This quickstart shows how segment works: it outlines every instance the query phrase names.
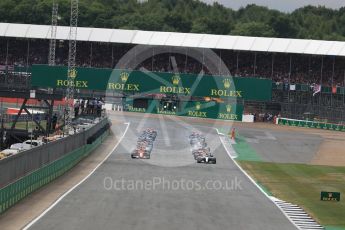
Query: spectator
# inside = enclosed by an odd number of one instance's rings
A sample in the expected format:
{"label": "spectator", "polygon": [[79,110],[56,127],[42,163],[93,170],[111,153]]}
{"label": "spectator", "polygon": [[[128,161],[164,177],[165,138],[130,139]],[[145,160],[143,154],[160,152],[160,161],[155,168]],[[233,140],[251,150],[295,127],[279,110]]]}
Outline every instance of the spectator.
{"label": "spectator", "polygon": [[34,121],[36,121],[39,125],[41,122],[41,117],[39,113],[36,113],[34,116]]}
{"label": "spectator", "polygon": [[102,108],[103,102],[101,100],[101,99],[97,101],[97,116],[100,117],[101,117],[102,112]]}
{"label": "spectator", "polygon": [[56,129],[57,121],[58,117],[57,119],[57,114],[55,113],[52,118],[52,131],[54,132]]}
{"label": "spectator", "polygon": [[74,106],[75,117],[78,117],[79,115],[80,104],[79,100],[77,100]]}
{"label": "spectator", "polygon": [[85,105],[85,101],[86,100],[82,99],[81,104],[80,108],[81,106],[81,114],[84,114]]}
{"label": "spectator", "polygon": [[[344,76],[345,70],[344,61],[344,57],[325,56],[325,57],[300,54],[295,54],[273,53],[225,50],[214,50],[215,53],[219,55],[232,76],[243,77],[253,77],[268,78],[287,85],[292,84],[303,84],[322,83],[323,86],[344,86],[345,81]],[[163,47],[156,47],[148,49],[151,57],[147,58],[140,63],[136,63],[140,58],[136,56],[132,57],[133,63],[119,67],[118,63],[128,51],[132,49],[132,45],[102,43],[78,42],[78,51],[76,61],[78,66],[88,67],[109,68],[114,68],[114,67],[132,70],[154,71],[163,72],[174,72],[198,74],[203,71],[206,75],[211,73],[208,67],[213,65],[206,57],[199,61],[189,55],[194,52],[189,48],[178,48],[174,47],[167,49]],[[0,73],[0,84],[10,84],[15,86],[22,85],[27,85],[30,81],[27,75],[15,74],[13,70],[17,68],[27,69],[34,64],[47,64],[47,60],[49,47],[49,41],[45,40],[30,40],[11,38],[0,38]],[[56,48],[56,65],[67,65],[68,61],[68,41],[59,41]],[[227,76],[228,72],[222,67],[212,74],[223,75]],[[162,49],[166,53],[159,53],[157,49]],[[87,108],[88,104],[84,104],[84,109]]]}

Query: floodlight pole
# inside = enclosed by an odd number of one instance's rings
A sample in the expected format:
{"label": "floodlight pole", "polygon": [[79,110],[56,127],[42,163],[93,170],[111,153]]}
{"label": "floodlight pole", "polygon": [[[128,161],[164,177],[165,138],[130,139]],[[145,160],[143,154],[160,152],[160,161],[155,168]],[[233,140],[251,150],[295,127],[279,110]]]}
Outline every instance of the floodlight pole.
{"label": "floodlight pole", "polygon": [[65,115],[65,131],[68,135],[70,129],[72,128],[73,108],[75,85],[75,78],[77,77],[76,64],[76,46],[78,19],[78,6],[79,0],[71,0],[71,16],[70,21],[69,44],[68,67],[67,76],[67,80],[66,97]]}
{"label": "floodlight pole", "polygon": [[54,66],[55,64],[56,43],[57,24],[58,20],[58,3],[55,1],[57,0],[53,0],[52,12],[51,27],[51,34],[49,48],[48,64],[51,66]]}

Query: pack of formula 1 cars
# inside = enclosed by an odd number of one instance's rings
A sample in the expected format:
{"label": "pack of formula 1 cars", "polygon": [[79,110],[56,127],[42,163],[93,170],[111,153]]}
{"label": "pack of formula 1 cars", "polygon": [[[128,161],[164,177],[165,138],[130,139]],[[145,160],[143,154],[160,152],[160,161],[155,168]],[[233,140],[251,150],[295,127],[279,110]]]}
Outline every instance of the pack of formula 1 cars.
{"label": "pack of formula 1 cars", "polygon": [[211,153],[210,149],[207,145],[205,136],[199,133],[195,133],[194,131],[189,137],[189,139],[191,146],[192,153],[197,163],[216,164],[216,157],[214,157]]}
{"label": "pack of formula 1 cars", "polygon": [[155,140],[157,136],[157,131],[153,129],[149,128],[142,132],[138,138],[136,149],[131,153],[131,157],[134,159],[150,159],[152,150],[153,148],[153,143]]}

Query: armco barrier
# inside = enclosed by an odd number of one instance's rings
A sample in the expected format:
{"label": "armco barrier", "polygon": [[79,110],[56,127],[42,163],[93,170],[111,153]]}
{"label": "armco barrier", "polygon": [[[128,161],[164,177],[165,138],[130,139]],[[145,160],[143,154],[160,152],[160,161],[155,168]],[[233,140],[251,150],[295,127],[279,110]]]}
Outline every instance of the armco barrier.
{"label": "armco barrier", "polygon": [[0,190],[0,214],[4,212],[19,201],[31,193],[45,185],[63,174],[74,166],[85,157],[89,155],[91,151],[95,149],[106,137],[110,133],[108,128],[99,138],[89,145],[85,145],[79,148],[72,151],[61,158],[42,167],[36,170],[14,182],[1,189]]}
{"label": "armco barrier", "polygon": [[27,151],[21,152],[15,155],[0,161],[0,188],[1,188],[34,171],[50,163],[79,148],[83,146],[87,143],[87,139],[95,134],[104,127],[108,127],[109,123],[108,119],[103,119],[92,127],[84,131],[79,133],[44,145],[31,149]]}
{"label": "armco barrier", "polygon": [[278,118],[276,122],[276,124],[281,125],[297,127],[311,128],[318,129],[329,130],[345,132],[345,125],[333,124],[323,122],[311,121],[303,120],[299,120],[284,118]]}

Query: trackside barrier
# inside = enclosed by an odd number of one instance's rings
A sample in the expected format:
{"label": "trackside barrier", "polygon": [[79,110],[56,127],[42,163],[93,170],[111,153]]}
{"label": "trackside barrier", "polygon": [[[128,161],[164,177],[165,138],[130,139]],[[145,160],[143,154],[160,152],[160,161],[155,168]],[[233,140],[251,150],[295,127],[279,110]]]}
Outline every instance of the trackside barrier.
{"label": "trackside barrier", "polygon": [[299,120],[284,118],[279,118],[276,120],[276,124],[281,125],[297,127],[311,128],[318,129],[328,130],[345,132],[345,125],[338,124],[334,124],[322,122],[315,121]]}
{"label": "trackside barrier", "polygon": [[80,148],[86,144],[88,138],[93,137],[95,141],[102,133],[95,136],[98,131],[104,127],[109,127],[110,123],[108,119],[106,118],[100,121],[96,124],[89,128],[83,131],[78,133],[49,143],[44,145],[27,150],[1,160],[0,161],[0,189],[17,180],[44,166],[49,164],[59,159],[73,151]]}
{"label": "trackside barrier", "polygon": [[61,158],[42,167],[23,177],[1,189],[0,190],[0,214],[4,212],[11,207],[31,193],[37,190],[62,175],[73,167],[84,158],[89,155],[92,151],[102,143],[109,133],[109,128],[104,133],[91,144],[88,144],[81,147],[72,151]]}

